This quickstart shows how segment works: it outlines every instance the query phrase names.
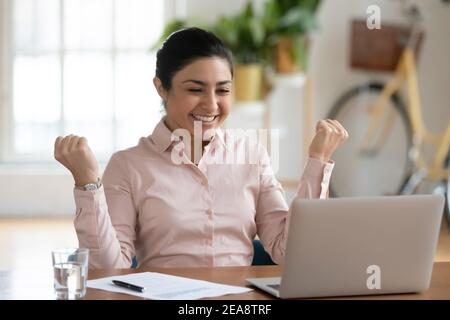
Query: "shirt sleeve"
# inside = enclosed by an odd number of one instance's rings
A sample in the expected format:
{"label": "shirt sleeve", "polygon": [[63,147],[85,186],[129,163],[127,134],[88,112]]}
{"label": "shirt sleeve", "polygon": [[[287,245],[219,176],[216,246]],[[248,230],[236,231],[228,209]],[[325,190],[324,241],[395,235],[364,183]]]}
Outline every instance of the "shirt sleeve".
{"label": "shirt sleeve", "polygon": [[[284,259],[285,247],[287,236],[290,217],[290,210],[286,202],[284,192],[281,185],[277,180],[273,171],[270,165],[270,160],[266,150],[262,147],[260,159],[260,190],[257,204],[256,217],[257,233],[265,249],[270,255],[273,261],[278,264],[282,263]],[[334,166],[334,162],[326,163],[313,158],[308,158],[305,165],[303,173],[301,177],[295,198],[304,198],[306,199],[319,198],[323,199],[328,197],[329,180]]]}
{"label": "shirt sleeve", "polygon": [[90,268],[130,268],[132,259],[135,254],[134,242],[136,237],[135,230],[137,211],[134,206],[131,191],[130,177],[125,170],[125,162],[120,153],[116,153],[111,158],[105,170],[102,181],[102,186],[96,191],[85,191],[74,188],[74,193],[76,208],[76,213],[74,224],[79,242],[79,247],[90,248],[89,263]]}

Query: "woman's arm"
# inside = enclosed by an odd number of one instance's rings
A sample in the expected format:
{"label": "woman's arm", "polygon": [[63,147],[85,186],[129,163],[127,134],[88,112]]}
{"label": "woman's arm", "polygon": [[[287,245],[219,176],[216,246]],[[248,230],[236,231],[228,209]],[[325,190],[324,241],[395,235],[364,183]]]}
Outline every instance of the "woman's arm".
{"label": "woman's arm", "polygon": [[[285,201],[283,189],[270,168],[270,160],[265,149],[261,147],[260,156],[260,189],[257,206],[256,216],[257,232],[265,249],[271,256],[273,261],[279,264],[283,261],[289,223],[290,214],[289,209]],[[316,134],[309,148],[309,155],[297,191],[296,198],[327,198],[329,182],[334,163],[329,159],[337,147],[347,139],[348,134],[342,126],[335,120],[326,120],[324,121],[319,121],[316,127]]]}
{"label": "woman's arm", "polygon": [[65,166],[73,175],[75,182],[74,194],[76,206],[76,214],[74,223],[79,242],[79,247],[90,248],[89,266],[95,268],[129,268],[134,254],[134,249],[136,214],[131,195],[130,178],[124,167],[124,161],[118,153],[112,157],[104,173],[103,184],[99,189],[92,191],[86,191],[81,188],[85,184],[98,181],[98,164],[85,138],[72,135],[65,137],[58,137],[55,142],[55,159]]}
{"label": "woman's arm", "polygon": [[130,178],[125,168],[125,161],[119,153],[113,155],[106,168],[103,176],[102,187],[94,191],[82,191],[76,188],[74,192],[76,205],[76,215],[74,223],[80,247],[90,248],[90,268],[130,268],[135,253],[134,242],[136,238],[135,230],[137,217],[137,211],[134,205],[131,192]]}
{"label": "woman's arm", "polygon": [[[257,233],[265,249],[271,256],[273,261],[279,264],[283,261],[285,245],[286,244],[290,213],[285,200],[284,192],[281,185],[276,179],[274,174],[267,172],[260,177],[260,191],[258,199],[256,214]],[[324,198],[327,196],[329,179],[334,164],[324,163],[320,160],[309,158],[307,162],[297,190],[296,198]]]}

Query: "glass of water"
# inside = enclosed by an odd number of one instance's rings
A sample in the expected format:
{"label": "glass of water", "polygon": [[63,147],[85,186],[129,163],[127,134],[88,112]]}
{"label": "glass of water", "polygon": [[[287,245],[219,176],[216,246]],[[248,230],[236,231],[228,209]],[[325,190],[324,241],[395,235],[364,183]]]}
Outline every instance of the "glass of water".
{"label": "glass of water", "polygon": [[88,273],[88,267],[89,249],[81,248],[74,248],[72,249],[57,249],[52,251],[52,257],[54,273],[54,286],[56,297],[57,299],[66,300],[74,300],[83,298],[86,293],[86,284]]}

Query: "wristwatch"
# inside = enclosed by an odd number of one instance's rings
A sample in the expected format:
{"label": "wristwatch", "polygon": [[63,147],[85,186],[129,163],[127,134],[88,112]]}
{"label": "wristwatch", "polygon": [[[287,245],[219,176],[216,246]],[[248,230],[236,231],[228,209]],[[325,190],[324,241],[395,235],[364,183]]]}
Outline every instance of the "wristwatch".
{"label": "wristwatch", "polygon": [[100,177],[96,183],[89,183],[81,187],[82,190],[87,191],[93,191],[98,189],[102,186],[101,185]]}

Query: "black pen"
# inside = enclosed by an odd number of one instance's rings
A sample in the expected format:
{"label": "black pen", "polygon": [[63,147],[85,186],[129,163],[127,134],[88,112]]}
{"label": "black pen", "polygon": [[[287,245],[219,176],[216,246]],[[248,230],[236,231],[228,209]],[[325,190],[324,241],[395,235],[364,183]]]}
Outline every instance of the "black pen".
{"label": "black pen", "polygon": [[120,287],[126,288],[135,291],[140,292],[144,292],[146,288],[135,285],[121,281],[117,280],[112,280],[112,282],[116,285]]}

